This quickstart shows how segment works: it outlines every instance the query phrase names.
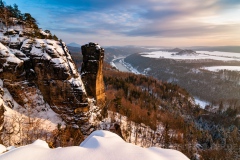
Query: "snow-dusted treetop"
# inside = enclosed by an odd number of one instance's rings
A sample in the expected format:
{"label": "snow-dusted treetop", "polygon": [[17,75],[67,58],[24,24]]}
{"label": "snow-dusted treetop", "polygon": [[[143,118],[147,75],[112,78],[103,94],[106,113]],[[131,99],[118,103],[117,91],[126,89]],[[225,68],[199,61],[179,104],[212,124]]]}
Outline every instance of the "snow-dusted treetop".
{"label": "snow-dusted treetop", "polygon": [[76,146],[61,148],[51,149],[47,146],[45,141],[37,140],[32,144],[14,149],[4,154],[0,155],[0,159],[8,160],[12,160],[17,158],[19,160],[57,160],[98,160],[136,160],[189,160],[185,155],[178,151],[169,149],[164,149],[152,147],[153,148],[142,148],[126,142],[124,141],[117,135],[108,131],[104,131],[100,130],[101,131],[96,131],[91,134],[86,140],[82,142],[80,146]]}

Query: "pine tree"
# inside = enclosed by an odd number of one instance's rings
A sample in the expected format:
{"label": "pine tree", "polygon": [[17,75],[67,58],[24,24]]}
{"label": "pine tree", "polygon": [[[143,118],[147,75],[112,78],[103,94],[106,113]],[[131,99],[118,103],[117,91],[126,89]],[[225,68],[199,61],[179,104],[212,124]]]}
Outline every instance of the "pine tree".
{"label": "pine tree", "polygon": [[53,39],[56,41],[58,41],[58,37],[55,35],[53,35]]}
{"label": "pine tree", "polygon": [[21,16],[21,12],[18,8],[18,6],[19,5],[15,4],[13,6],[13,15],[14,17],[19,19]]}

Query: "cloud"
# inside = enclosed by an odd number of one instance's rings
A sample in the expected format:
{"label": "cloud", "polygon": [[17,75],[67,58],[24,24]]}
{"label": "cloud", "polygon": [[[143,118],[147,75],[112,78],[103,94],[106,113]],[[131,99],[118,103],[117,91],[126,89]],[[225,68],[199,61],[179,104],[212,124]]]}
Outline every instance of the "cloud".
{"label": "cloud", "polygon": [[240,5],[240,1],[238,0],[219,0],[219,3],[223,5],[233,6],[238,5]]}
{"label": "cloud", "polygon": [[58,28],[62,28],[58,25],[62,25],[64,23],[67,27],[66,31],[69,32],[75,33],[80,32],[85,33],[83,32],[96,34],[97,30],[106,30],[110,33],[118,34],[122,34],[122,32],[126,32],[132,30],[133,28],[137,28],[148,22],[148,20],[143,19],[139,16],[138,12],[139,12],[138,8],[134,8],[128,9],[122,8],[114,9],[112,8],[106,11],[92,11],[78,10],[71,8],[65,8],[60,12],[57,10],[51,10],[51,12],[49,12],[50,17],[49,24],[47,27],[51,29]]}
{"label": "cloud", "polygon": [[[39,0],[38,3],[29,0],[28,3],[20,3],[19,6],[24,5],[33,8],[32,12],[40,24],[41,27],[55,31],[59,33],[63,32],[67,33],[78,34],[96,36],[119,36],[127,38],[144,37],[153,37],[153,39],[157,37],[173,37],[177,38],[202,36],[211,35],[222,35],[224,36],[239,32],[240,20],[233,19],[229,22],[229,15],[233,15],[238,12],[235,11],[240,9],[240,0],[209,0],[205,1],[199,0],[190,1],[182,0],[123,0],[119,1],[113,0],[72,0],[71,2],[64,0]],[[18,3],[27,0],[8,0],[11,2]],[[233,12],[230,14],[225,14],[228,12]]]}
{"label": "cloud", "polygon": [[[152,37],[163,37],[167,38],[172,37],[179,37],[177,38],[184,37],[195,37],[206,36],[213,35],[211,36],[217,35],[219,36],[227,33],[228,34],[233,33],[234,34],[236,30],[239,30],[240,23],[238,26],[234,25],[223,25],[225,24],[219,25],[212,25],[208,24],[196,23],[193,26],[190,22],[189,24],[178,24],[180,25],[174,24],[170,24],[166,25],[162,24],[157,24],[146,27],[133,30],[125,34],[129,36],[133,36]],[[232,34],[230,35],[233,36]]]}

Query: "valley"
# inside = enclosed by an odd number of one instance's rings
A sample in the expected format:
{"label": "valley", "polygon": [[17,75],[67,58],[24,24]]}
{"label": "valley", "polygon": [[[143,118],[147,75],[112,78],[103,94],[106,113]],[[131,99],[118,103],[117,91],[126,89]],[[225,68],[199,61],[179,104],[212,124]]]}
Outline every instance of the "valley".
{"label": "valley", "polygon": [[148,68],[146,75],[152,76],[157,78],[160,80],[170,82],[181,86],[189,91],[189,93],[201,100],[209,102],[210,105],[214,106],[218,106],[222,102],[228,106],[232,105],[230,102],[234,101],[239,104],[240,90],[239,81],[240,83],[239,75],[240,73],[236,70],[239,66],[238,58],[240,54],[236,53],[230,53],[226,55],[220,54],[224,52],[217,53],[213,52],[196,52],[200,54],[194,55],[172,55],[176,53],[166,52],[153,52],[137,54],[134,54],[127,57],[124,60],[135,68],[141,73],[145,73],[145,69]]}
{"label": "valley", "polygon": [[[22,13],[13,0],[8,0],[9,6],[5,1],[0,0],[0,160],[53,160],[57,159],[86,160],[121,160],[126,159],[149,160],[238,160],[240,156],[240,50],[236,37],[232,42],[225,32],[226,42],[220,33],[209,34],[215,31],[234,30],[235,20],[232,28],[220,29],[211,19],[211,25],[207,23],[207,17],[201,16],[202,10],[210,7],[215,14],[212,1],[203,5],[200,1],[189,2],[189,5],[173,1],[141,1],[137,3],[132,1],[113,1],[109,2],[89,1],[56,2],[43,0],[38,2],[30,1],[26,4],[23,0],[18,0],[23,7],[27,4],[27,13]],[[192,18],[187,16],[185,11],[190,14],[199,7],[199,11]],[[175,48],[171,46],[184,46],[188,46]],[[32,11],[37,20],[29,12]],[[214,7],[218,3],[214,1]]]}

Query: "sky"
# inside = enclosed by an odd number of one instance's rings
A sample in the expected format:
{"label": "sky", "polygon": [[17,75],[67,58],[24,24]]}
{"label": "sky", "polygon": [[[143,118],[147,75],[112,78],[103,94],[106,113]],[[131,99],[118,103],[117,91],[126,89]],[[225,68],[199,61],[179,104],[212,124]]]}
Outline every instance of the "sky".
{"label": "sky", "polygon": [[9,5],[17,4],[22,13],[30,13],[37,21],[40,28],[49,30],[67,43],[75,42],[81,45],[90,42],[96,42],[103,46],[119,46],[126,45],[149,46],[184,46],[188,47],[193,46],[240,46],[240,0],[3,0]]}

